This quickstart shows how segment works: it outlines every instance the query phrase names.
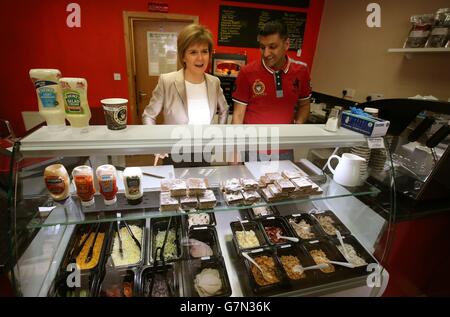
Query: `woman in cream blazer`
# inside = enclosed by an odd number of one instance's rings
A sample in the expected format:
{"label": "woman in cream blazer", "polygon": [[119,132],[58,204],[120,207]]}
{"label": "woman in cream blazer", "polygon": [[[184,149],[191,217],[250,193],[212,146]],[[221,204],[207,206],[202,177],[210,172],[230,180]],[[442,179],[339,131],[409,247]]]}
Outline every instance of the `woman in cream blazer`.
{"label": "woman in cream blazer", "polygon": [[[189,124],[188,109],[188,103],[185,84],[184,67],[178,71],[161,75],[152,97],[148,105],[143,112],[142,118],[144,124],[155,124],[156,117],[163,111],[164,119],[164,124]],[[204,73],[206,83],[208,100],[209,103],[211,123],[218,108],[219,112],[219,124],[224,124],[227,122],[228,106],[221,87],[220,86],[220,81],[217,77]]]}
{"label": "woman in cream blazer", "polygon": [[[205,73],[212,55],[212,46],[213,44],[211,32],[203,26],[196,24],[191,24],[182,30],[178,36],[177,45],[178,63],[184,67],[178,71],[161,75],[157,85],[153,92],[152,98],[142,114],[142,119],[144,124],[155,124],[156,117],[162,112],[164,116],[164,124],[187,124],[191,121],[205,123],[211,123],[218,109],[220,125],[227,123],[228,106],[222,90],[220,86],[220,82],[218,78]],[[208,106],[209,108],[209,122],[208,121]],[[198,118],[202,118],[199,120],[193,120]]]}

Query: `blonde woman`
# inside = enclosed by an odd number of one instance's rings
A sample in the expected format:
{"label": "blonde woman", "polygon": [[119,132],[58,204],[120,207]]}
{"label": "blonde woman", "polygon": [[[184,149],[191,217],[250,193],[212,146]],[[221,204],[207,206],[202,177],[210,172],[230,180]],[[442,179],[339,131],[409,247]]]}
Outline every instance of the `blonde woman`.
{"label": "blonde woman", "polygon": [[177,45],[178,63],[183,67],[178,71],[161,75],[149,103],[143,112],[142,119],[144,124],[155,124],[156,117],[162,112],[164,116],[164,124],[210,124],[218,109],[219,124],[225,124],[227,120],[228,106],[220,86],[220,82],[218,78],[205,73],[211,59],[213,42],[211,32],[202,25],[192,24],[183,29],[178,36]]}

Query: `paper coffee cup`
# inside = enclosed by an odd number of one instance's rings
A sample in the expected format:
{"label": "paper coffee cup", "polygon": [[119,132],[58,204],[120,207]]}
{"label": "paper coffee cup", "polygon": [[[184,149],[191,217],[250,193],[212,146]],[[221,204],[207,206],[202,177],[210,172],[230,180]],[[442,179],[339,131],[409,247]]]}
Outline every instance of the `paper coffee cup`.
{"label": "paper coffee cup", "polygon": [[109,98],[101,100],[105,116],[105,118],[108,129],[113,130],[120,130],[126,128],[127,118],[127,108],[128,100],[121,98]]}

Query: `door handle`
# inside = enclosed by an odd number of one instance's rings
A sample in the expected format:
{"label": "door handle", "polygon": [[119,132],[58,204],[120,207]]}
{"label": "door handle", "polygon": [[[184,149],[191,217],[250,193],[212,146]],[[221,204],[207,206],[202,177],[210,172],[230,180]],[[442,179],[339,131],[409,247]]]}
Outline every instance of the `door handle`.
{"label": "door handle", "polygon": [[139,98],[139,99],[142,103],[142,100],[146,97],[147,97],[148,94],[141,91],[138,92]]}

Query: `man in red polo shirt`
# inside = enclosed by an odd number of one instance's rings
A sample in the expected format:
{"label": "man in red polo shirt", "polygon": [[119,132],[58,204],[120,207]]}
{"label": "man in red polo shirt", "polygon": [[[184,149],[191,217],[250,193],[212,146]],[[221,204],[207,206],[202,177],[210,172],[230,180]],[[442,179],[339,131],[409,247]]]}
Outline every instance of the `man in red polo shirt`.
{"label": "man in red polo shirt", "polygon": [[[260,31],[258,39],[260,44],[262,58],[247,65],[242,68],[236,80],[236,88],[233,94],[234,108],[232,124],[281,124],[304,123],[307,119],[309,114],[311,89],[309,72],[306,64],[289,58],[286,54],[290,44],[285,25],[278,21],[272,21],[265,24],[264,28]],[[295,111],[298,105],[297,114]]]}
{"label": "man in red polo shirt", "polygon": [[[289,58],[286,54],[290,44],[285,25],[278,21],[270,21],[263,27],[258,36],[261,52],[261,59],[250,63],[241,69],[235,83],[235,90],[233,94],[234,107],[232,124],[282,124],[305,123],[309,115],[311,90],[309,70],[306,64]],[[293,151],[279,151],[279,159],[293,160]],[[247,151],[245,160],[248,161],[248,153]]]}

